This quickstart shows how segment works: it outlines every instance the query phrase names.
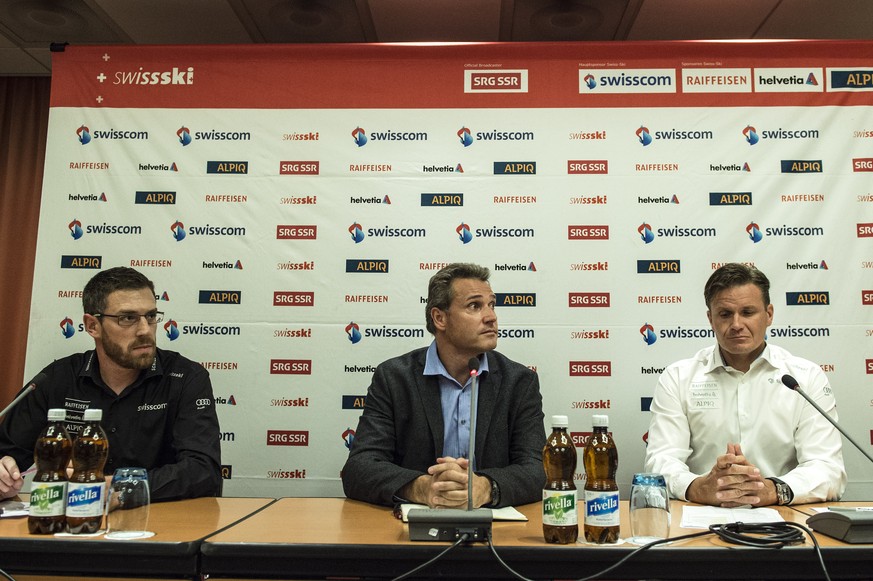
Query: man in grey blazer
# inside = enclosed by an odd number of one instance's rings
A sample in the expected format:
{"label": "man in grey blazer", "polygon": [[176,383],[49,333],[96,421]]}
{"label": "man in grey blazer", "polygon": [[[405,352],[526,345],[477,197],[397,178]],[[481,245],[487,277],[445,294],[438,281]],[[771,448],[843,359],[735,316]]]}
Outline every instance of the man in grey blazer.
{"label": "man in grey blazer", "polygon": [[467,505],[467,461],[469,444],[470,358],[477,358],[480,377],[473,490],[473,506],[499,507],[540,501],[545,478],[541,456],[545,440],[541,397],[537,373],[495,351],[497,338],[496,298],[489,285],[489,269],[477,265],[454,262],[430,278],[426,311],[427,330],[435,336],[432,344],[381,363],[375,371],[350,453],[341,475],[347,497],[385,506],[404,501],[439,507],[461,508]]}

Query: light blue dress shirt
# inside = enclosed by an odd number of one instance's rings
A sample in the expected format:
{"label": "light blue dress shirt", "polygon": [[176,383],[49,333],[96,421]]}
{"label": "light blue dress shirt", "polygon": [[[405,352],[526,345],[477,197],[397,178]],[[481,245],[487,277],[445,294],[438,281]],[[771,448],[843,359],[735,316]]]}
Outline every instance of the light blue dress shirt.
{"label": "light blue dress shirt", "polygon": [[[438,355],[435,340],[429,347],[426,354],[426,359],[423,375],[428,376],[437,376],[439,385],[444,428],[443,455],[455,458],[469,458],[470,429],[470,413],[472,382],[472,377],[469,377],[463,386],[448,373]],[[479,372],[480,380],[488,371],[488,364],[487,357],[480,357]]]}

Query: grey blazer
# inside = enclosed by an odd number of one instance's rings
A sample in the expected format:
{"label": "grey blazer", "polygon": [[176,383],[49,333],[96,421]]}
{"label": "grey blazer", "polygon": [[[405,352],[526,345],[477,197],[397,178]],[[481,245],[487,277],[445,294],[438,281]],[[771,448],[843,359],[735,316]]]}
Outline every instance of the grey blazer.
{"label": "grey blazer", "polygon": [[[421,475],[443,455],[444,426],[437,378],[423,375],[427,348],[421,348],[381,363],[375,371],[351,449],[341,475],[345,494],[350,498],[383,505],[392,505],[399,489]],[[480,380],[476,444],[477,473],[496,481],[500,489],[500,506],[519,505],[541,500],[545,478],[542,455],[545,439],[541,394],[536,373],[493,350],[487,354],[489,370]]]}

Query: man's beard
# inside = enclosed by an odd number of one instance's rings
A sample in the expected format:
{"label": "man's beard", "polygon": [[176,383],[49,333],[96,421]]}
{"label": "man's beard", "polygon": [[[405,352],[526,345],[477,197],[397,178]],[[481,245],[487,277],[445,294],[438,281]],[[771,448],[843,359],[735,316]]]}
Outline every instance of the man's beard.
{"label": "man's beard", "polygon": [[[148,368],[152,365],[155,353],[153,348],[150,353],[144,353],[140,355],[134,355],[128,351],[125,351],[121,345],[112,341],[104,336],[101,340],[104,351],[111,361],[124,368],[141,370]],[[154,347],[154,343],[149,340],[136,342],[130,346],[131,350],[139,346],[148,345]]]}

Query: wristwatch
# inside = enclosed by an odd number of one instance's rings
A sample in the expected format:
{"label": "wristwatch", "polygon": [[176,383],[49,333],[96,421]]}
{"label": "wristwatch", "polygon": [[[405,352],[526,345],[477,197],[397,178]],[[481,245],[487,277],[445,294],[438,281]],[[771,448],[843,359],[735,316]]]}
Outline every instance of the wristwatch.
{"label": "wristwatch", "polygon": [[500,500],[500,489],[495,479],[491,479],[491,500],[489,504],[493,507],[498,505]]}
{"label": "wristwatch", "polygon": [[771,477],[767,479],[770,480],[774,483],[775,487],[778,505],[788,505],[793,499],[793,492],[787,484],[779,479],[774,477]]}

